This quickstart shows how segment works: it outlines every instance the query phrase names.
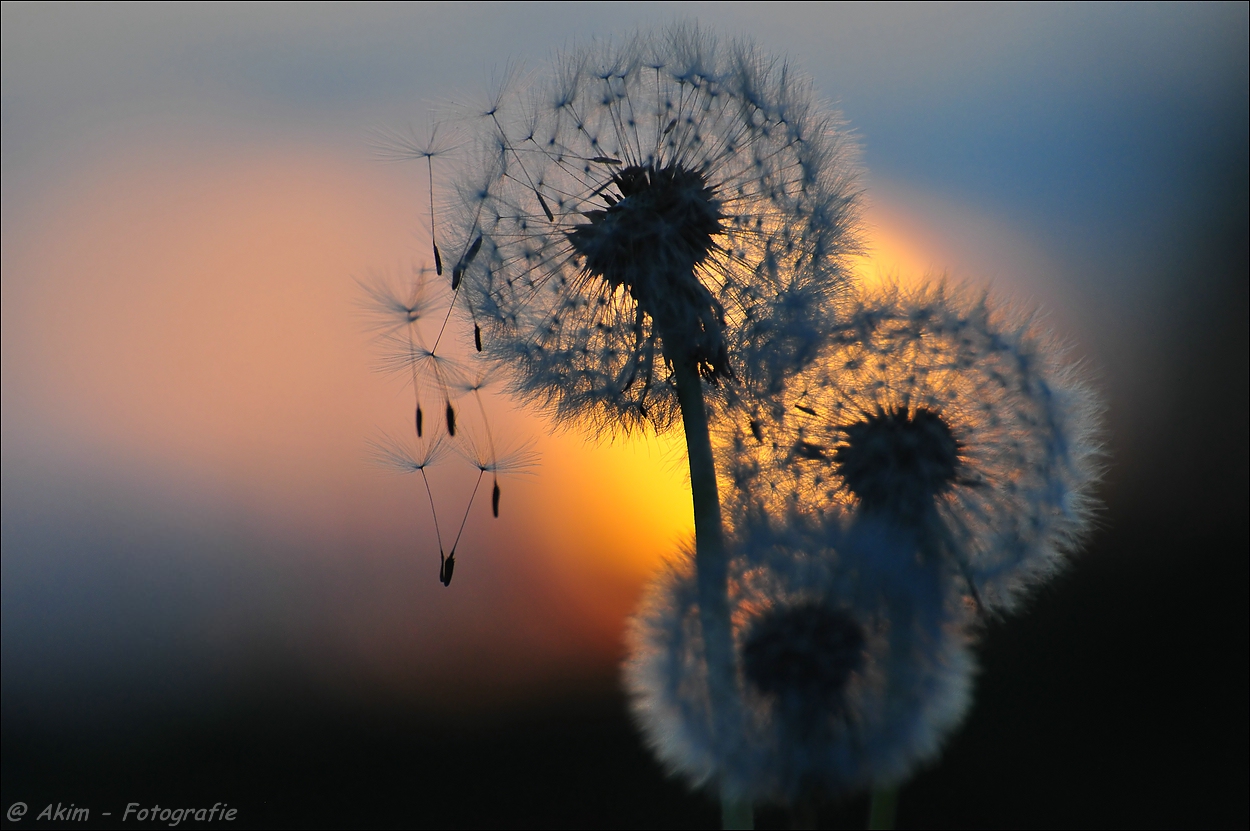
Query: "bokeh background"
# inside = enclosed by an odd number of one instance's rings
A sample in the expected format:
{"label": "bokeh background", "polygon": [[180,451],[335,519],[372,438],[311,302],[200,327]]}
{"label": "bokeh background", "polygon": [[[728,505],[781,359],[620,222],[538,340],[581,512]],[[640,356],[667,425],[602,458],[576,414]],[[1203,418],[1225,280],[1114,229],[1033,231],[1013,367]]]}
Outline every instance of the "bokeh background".
{"label": "bokeh background", "polygon": [[[381,162],[370,147],[378,131],[425,133],[433,110],[475,101],[510,60],[540,74],[555,48],[685,18],[789,56],[844,113],[863,144],[872,253],[860,264],[864,279],[947,275],[1044,308],[1107,393],[1110,461],[1099,529],[1083,557],[1019,616],[986,627],[977,707],[943,759],[903,789],[901,826],[1243,826],[1248,823],[1247,398],[1247,4],[1001,6],[785,4],[3,5],[2,648],[3,803],[71,803],[117,814],[127,802],[236,805],[249,826],[692,826],[716,821],[711,802],[666,779],[641,748],[616,685],[624,621],[650,573],[693,527],[679,449],[669,439],[590,443],[492,397],[492,418],[517,440],[535,439],[543,460],[532,476],[505,481],[500,519],[482,501],[470,516],[451,589],[437,583],[437,549],[418,480],[388,475],[368,462],[367,439],[408,424],[411,392],[377,368],[354,280],[428,263],[423,166]],[[437,498],[455,515],[467,500],[473,472],[450,464],[433,472]],[[862,823],[863,799],[826,805],[824,822]],[[761,826],[785,826],[786,814],[763,811]]]}

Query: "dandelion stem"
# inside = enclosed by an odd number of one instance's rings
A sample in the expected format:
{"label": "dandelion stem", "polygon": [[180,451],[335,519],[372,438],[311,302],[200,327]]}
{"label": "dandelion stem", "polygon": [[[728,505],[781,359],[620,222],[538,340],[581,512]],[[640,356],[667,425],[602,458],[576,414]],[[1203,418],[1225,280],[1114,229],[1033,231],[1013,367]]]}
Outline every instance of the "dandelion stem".
{"label": "dandelion stem", "polygon": [[[717,731],[735,730],[736,724],[735,673],[728,596],[728,559],[724,537],[717,482],[701,380],[694,359],[679,355],[673,362],[674,381],[681,409],[687,446],[694,511],[696,543],[696,565],[701,626],[708,669],[709,692]],[[753,828],[750,803],[722,796],[722,828]]]}
{"label": "dandelion stem", "polygon": [[868,825],[868,829],[887,831],[895,827],[898,790],[897,786],[877,788],[872,791]]}
{"label": "dandelion stem", "polygon": [[752,804],[748,801],[721,796],[722,824],[722,829],[741,829],[745,831],[749,831],[754,828]]}

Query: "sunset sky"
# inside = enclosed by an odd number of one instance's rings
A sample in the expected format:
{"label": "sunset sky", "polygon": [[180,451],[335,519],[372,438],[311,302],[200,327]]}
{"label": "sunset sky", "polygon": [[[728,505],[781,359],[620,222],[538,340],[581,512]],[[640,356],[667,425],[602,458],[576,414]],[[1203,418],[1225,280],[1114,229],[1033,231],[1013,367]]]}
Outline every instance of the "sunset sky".
{"label": "sunset sky", "polygon": [[[494,394],[488,402],[496,429],[541,453],[530,475],[505,479],[499,520],[480,497],[469,518],[452,587],[439,585],[431,522],[419,479],[389,474],[370,462],[368,440],[408,424],[411,396],[400,378],[377,372],[378,354],[358,311],[361,278],[428,265],[424,166],[381,161],[373,149],[378,132],[427,131],[435,110],[475,101],[509,60],[540,75],[556,48],[683,18],[786,55],[844,115],[863,148],[870,253],[857,268],[863,279],[931,280],[941,274],[1041,308],[1108,395],[1111,466],[1105,490],[1107,534],[1151,510],[1151,492],[1188,489],[1185,480],[1150,482],[1174,424],[1199,403],[1183,387],[1187,353],[1226,329],[1234,347],[1245,322],[1245,282],[1221,270],[1228,205],[1245,212],[1247,125],[1247,5],[1009,5],[1005,6],[786,4],[71,5],[6,3],[3,8],[2,224],[3,691],[5,723],[53,727],[196,712],[272,673],[363,700],[407,701],[423,713],[465,712],[542,699],[613,674],[624,621],[650,572],[693,531],[682,449],[675,436],[592,442]],[[475,472],[453,462],[433,471],[440,511],[458,521]],[[1244,443],[1244,349],[1216,406],[1238,406]]]}

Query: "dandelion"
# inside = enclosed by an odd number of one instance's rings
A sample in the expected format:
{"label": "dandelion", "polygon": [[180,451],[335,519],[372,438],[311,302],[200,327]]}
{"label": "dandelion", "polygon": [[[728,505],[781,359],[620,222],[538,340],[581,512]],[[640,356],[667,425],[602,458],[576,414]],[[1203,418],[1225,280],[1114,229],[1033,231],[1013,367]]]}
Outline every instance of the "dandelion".
{"label": "dandelion", "polygon": [[732,730],[731,661],[720,509],[708,430],[708,412],[773,392],[816,353],[827,320],[847,281],[844,257],[857,249],[852,230],[858,204],[850,142],[836,117],[815,105],[808,82],[747,44],[723,45],[693,27],[682,27],[563,55],[552,81],[526,96],[505,82],[482,114],[478,157],[457,186],[458,201],[452,220],[459,241],[451,286],[463,289],[486,354],[514,370],[514,389],[549,407],[561,418],[609,431],[647,424],[666,430],[680,417],[686,434],[695,512],[699,577],[714,698],[723,705],[721,729]]}
{"label": "dandelion", "polygon": [[722,730],[733,731],[732,663],[720,507],[708,428],[709,410],[723,412],[775,391],[818,352],[826,326],[849,279],[845,258],[859,249],[853,231],[859,203],[852,144],[836,116],[816,104],[808,81],[746,43],[723,44],[692,26],[681,27],[564,54],[550,82],[526,92],[505,81],[482,113],[475,160],[458,182],[452,223],[458,241],[451,286],[463,292],[486,354],[514,370],[514,390],[552,410],[561,419],[606,431],[649,425],[666,430],[682,418],[690,465],[707,655]]}
{"label": "dandelion", "polygon": [[895,569],[909,549],[906,539],[889,533],[846,535],[837,519],[814,520],[795,514],[782,523],[747,523],[735,533],[731,605],[743,728],[734,732],[715,731],[702,652],[698,593],[688,556],[672,564],[654,583],[630,630],[630,657],[624,672],[635,718],[662,762],[697,785],[713,780],[741,798],[803,808],[857,789],[893,787],[939,753],[943,739],[960,723],[970,703],[974,666],[961,605],[950,603],[936,569]]}
{"label": "dandelion", "polygon": [[859,250],[853,231],[859,205],[852,145],[836,116],[816,105],[808,83],[787,66],[742,43],[724,45],[690,26],[562,55],[554,79],[527,96],[505,84],[486,109],[472,172],[459,180],[455,222],[462,253],[456,267],[467,282],[473,314],[488,326],[486,350],[517,370],[516,388],[568,419],[627,429],[645,421],[661,429],[672,426],[681,407],[677,387],[684,369],[698,370],[717,404],[725,404],[744,389],[774,390],[782,376],[807,363],[847,279],[846,256]]}
{"label": "dandelion", "polygon": [[852,510],[859,516],[910,532],[922,557],[944,561],[974,600],[987,609],[1008,609],[1029,585],[1056,570],[1089,530],[1094,503],[1091,491],[1099,475],[1099,401],[1036,317],[993,306],[986,295],[973,295],[942,284],[908,293],[896,287],[865,296],[837,327],[830,348],[812,369],[794,378],[776,407],[731,428],[721,450],[725,468],[742,503],[773,514],[795,511],[816,514]]}

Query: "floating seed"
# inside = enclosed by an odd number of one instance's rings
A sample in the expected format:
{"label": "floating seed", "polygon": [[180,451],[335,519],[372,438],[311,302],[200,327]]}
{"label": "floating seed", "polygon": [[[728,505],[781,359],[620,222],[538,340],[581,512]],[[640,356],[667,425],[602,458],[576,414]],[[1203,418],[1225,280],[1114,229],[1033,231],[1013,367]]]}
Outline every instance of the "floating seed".
{"label": "floating seed", "polygon": [[813,416],[817,415],[816,410],[808,406],[796,403],[795,408],[803,412]]}
{"label": "floating seed", "polygon": [[495,481],[492,494],[492,508],[494,517],[498,519],[499,513],[499,509],[500,489],[497,481]]}
{"label": "floating seed", "polygon": [[433,251],[436,270],[436,274],[440,277],[443,273],[443,266],[440,253],[437,244],[433,242]]}
{"label": "floating seed", "polygon": [[668,135],[675,127],[677,123],[677,119],[673,118],[664,130],[662,135]]}
{"label": "floating seed", "polygon": [[417,406],[415,414],[415,424],[418,437],[421,437],[423,433],[423,413],[421,407]]}
{"label": "floating seed", "polygon": [[474,326],[474,340],[477,353],[482,351],[481,327],[475,323]]}
{"label": "floating seed", "polygon": [[752,419],[749,423],[751,432],[756,441],[761,444],[763,443],[763,433],[761,424],[758,420]]}
{"label": "floating seed", "polygon": [[455,565],[454,554],[454,549],[450,554],[444,558],[440,550],[440,580],[445,587],[449,586],[451,581]]}
{"label": "floating seed", "polygon": [[446,408],[446,418],[448,434],[453,437],[455,436],[456,424],[456,416],[455,411],[451,403],[448,401]]}
{"label": "floating seed", "polygon": [[615,158],[604,156],[597,156],[589,160],[592,162],[611,165],[621,165],[622,161]]}

